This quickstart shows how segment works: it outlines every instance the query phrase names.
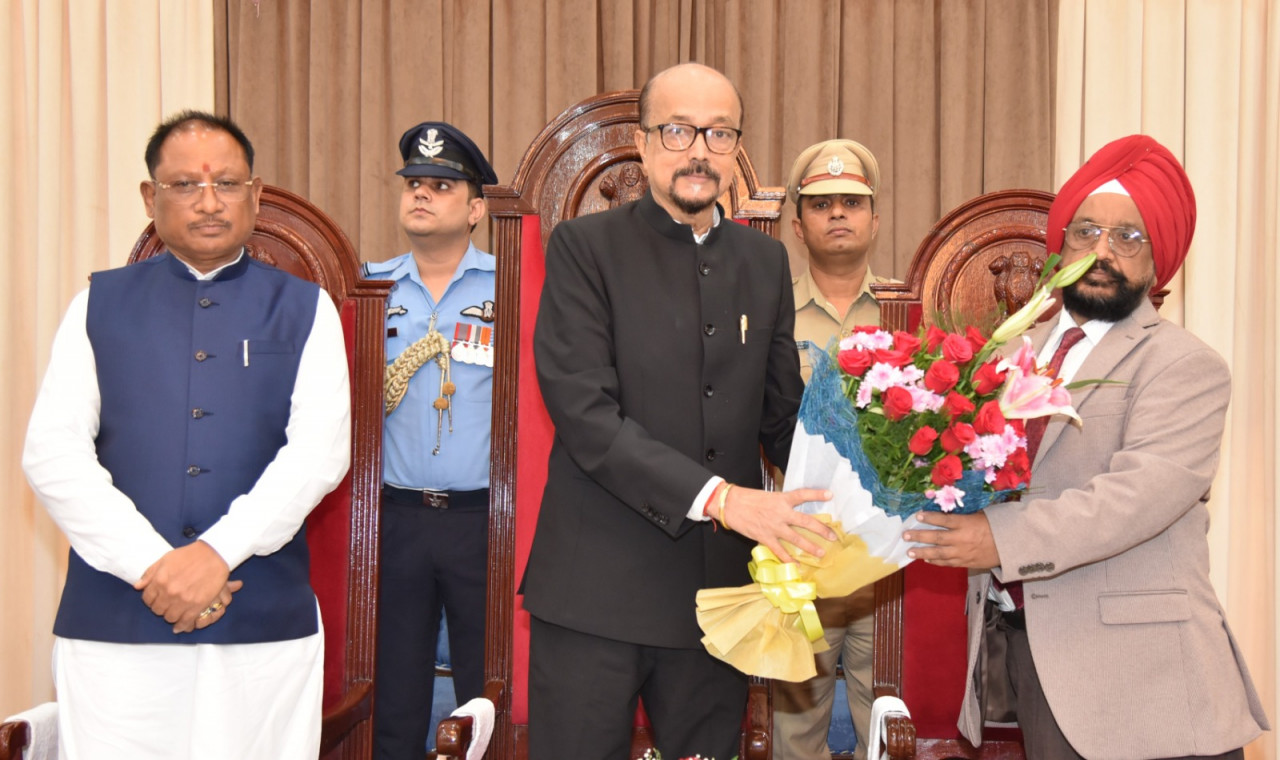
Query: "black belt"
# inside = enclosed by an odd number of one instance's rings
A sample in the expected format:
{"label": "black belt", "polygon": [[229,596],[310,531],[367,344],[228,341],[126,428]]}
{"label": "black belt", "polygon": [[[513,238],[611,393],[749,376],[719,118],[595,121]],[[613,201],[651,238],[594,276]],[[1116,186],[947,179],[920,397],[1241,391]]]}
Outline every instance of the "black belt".
{"label": "black belt", "polygon": [[416,504],[441,510],[448,509],[482,509],[487,510],[489,506],[490,493],[488,488],[467,491],[423,489],[406,489],[384,484],[381,489],[384,497],[401,503]]}

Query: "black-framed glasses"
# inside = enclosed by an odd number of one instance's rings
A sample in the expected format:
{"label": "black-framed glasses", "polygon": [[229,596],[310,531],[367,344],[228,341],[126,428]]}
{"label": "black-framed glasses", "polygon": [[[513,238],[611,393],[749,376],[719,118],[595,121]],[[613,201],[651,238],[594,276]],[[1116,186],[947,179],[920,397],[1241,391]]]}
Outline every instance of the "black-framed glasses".
{"label": "black-framed glasses", "polygon": [[697,127],[689,124],[675,123],[666,123],[644,128],[645,133],[659,132],[663,146],[669,151],[685,151],[691,147],[699,134],[703,136],[707,149],[713,153],[726,154],[732,152],[737,146],[742,134],[741,130],[725,126],[718,126]]}
{"label": "black-framed glasses", "polygon": [[152,180],[154,185],[159,189],[167,192],[177,199],[185,201],[193,201],[202,196],[205,188],[212,188],[216,196],[225,202],[238,202],[246,200],[249,196],[254,180],[242,181],[223,179],[210,182],[199,182],[184,180],[168,183]]}
{"label": "black-framed glasses", "polygon": [[1066,246],[1074,251],[1092,250],[1104,232],[1107,233],[1108,246],[1115,255],[1126,258],[1136,256],[1150,240],[1141,230],[1131,226],[1109,226],[1083,221],[1070,223],[1064,230],[1065,236],[1064,241]]}

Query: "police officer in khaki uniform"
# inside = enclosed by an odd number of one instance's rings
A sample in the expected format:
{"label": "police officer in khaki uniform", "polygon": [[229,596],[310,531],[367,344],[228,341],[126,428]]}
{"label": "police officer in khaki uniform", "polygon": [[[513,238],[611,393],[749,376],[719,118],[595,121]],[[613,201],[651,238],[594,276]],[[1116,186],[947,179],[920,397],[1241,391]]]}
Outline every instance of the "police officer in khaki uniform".
{"label": "police officer in khaki uniform", "polygon": [[[870,284],[893,282],[870,272],[868,257],[880,224],[874,201],[881,181],[875,156],[859,142],[838,139],[821,142],[802,151],[792,166],[787,184],[788,198],[797,204],[793,230],[808,251],[808,268],[792,280],[796,313],[795,338],[806,383],[811,375],[810,347],[823,351],[833,339],[848,335],[855,326],[880,323],[880,308],[871,291]],[[855,758],[866,758],[865,737],[869,726],[872,697],[873,614],[873,586],[868,586],[844,598],[822,599],[816,602],[829,650],[816,656],[817,676],[802,683],[775,682],[774,760],[829,760],[827,740],[835,693],[837,663],[842,656],[850,713],[859,738]]]}

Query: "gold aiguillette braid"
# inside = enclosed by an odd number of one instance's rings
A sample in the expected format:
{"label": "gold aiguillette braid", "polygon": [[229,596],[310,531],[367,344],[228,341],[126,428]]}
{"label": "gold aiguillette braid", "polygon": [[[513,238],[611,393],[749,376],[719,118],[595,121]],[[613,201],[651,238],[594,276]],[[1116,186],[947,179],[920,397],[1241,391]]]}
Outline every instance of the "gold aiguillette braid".
{"label": "gold aiguillette braid", "polygon": [[385,414],[390,415],[397,407],[406,393],[410,379],[420,368],[434,358],[442,369],[442,383],[448,370],[449,344],[442,334],[434,330],[429,330],[425,336],[412,344],[386,367],[384,380]]}

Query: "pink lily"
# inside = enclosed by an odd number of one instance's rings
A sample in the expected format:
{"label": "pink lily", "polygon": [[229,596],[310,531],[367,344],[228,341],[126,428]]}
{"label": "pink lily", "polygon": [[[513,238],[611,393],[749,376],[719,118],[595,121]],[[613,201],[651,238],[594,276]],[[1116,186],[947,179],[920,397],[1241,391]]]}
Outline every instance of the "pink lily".
{"label": "pink lily", "polygon": [[1034,374],[1036,370],[1036,354],[1030,338],[1024,335],[1022,339],[1022,345],[1011,355],[1002,359],[996,371],[1005,371],[1012,367],[1017,367],[1024,374]]}
{"label": "pink lily", "polygon": [[1008,371],[1005,383],[1001,390],[999,401],[1001,411],[1007,419],[1029,419],[1057,414],[1063,414],[1079,423],[1080,418],[1073,408],[1070,392],[1055,378],[1033,372],[1027,373],[1020,365],[1002,361],[1000,369]]}

